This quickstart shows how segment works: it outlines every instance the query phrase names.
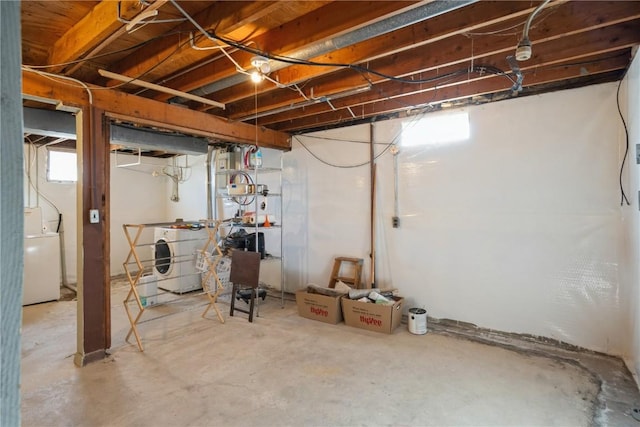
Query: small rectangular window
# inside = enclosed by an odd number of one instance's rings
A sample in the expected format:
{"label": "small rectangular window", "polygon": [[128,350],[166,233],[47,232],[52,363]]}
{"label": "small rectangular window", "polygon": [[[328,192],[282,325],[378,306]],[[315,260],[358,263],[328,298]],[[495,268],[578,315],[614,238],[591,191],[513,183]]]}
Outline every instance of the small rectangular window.
{"label": "small rectangular window", "polygon": [[401,146],[408,147],[450,143],[460,141],[468,140],[470,136],[470,129],[468,111],[459,111],[457,112],[435,113],[427,114],[421,118],[417,118],[403,123]]}
{"label": "small rectangular window", "polygon": [[76,152],[63,150],[48,149],[47,172],[47,180],[51,182],[77,182],[77,157]]}

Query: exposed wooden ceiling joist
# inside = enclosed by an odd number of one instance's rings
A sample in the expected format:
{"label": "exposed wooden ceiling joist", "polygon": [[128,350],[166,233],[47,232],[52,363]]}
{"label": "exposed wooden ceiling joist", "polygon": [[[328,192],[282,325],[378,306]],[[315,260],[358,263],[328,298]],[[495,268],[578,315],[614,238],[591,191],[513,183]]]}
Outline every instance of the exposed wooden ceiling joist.
{"label": "exposed wooden ceiling joist", "polygon": [[[172,116],[168,121],[181,128],[192,122],[198,131],[213,132],[245,140],[257,133],[254,127],[230,129],[233,121],[259,124],[259,136],[267,129],[296,132],[376,118],[429,103],[465,99],[496,100],[604,81],[620,76],[631,60],[632,49],[640,44],[640,1],[588,1],[551,0],[532,20],[529,36],[533,45],[533,58],[519,64],[523,75],[523,91],[508,95],[516,76],[506,58],[514,54],[527,20],[543,1],[497,1],[457,2],[453,0],[395,1],[231,1],[219,2],[178,0],[85,2],[84,1],[22,2],[23,59],[25,64],[39,66],[78,61],[70,67],[48,67],[46,72],[63,72],[90,85],[105,86],[116,84],[99,76],[97,70],[101,68],[225,103],[226,110],[180,99],[160,92],[118,83],[120,92],[138,95],[128,107],[129,98],[107,91],[96,91],[96,98],[140,116],[140,120],[156,124],[164,120],[162,114],[138,110],[164,105],[163,109],[185,121],[180,126]],[[248,70],[256,53],[273,58],[269,79],[255,86],[235,66]],[[445,11],[416,19],[353,39],[352,44],[335,42],[427,7]],[[155,7],[159,18],[150,18],[129,34],[124,23]],[[299,57],[298,64],[285,64],[278,55]],[[176,18],[172,23],[158,23],[161,17]],[[216,125],[202,126],[197,123],[209,120]],[[206,38],[194,24],[209,31]],[[422,84],[407,84],[411,80],[423,80]],[[325,65],[309,65],[308,59]],[[167,105],[179,101],[182,107]]]}

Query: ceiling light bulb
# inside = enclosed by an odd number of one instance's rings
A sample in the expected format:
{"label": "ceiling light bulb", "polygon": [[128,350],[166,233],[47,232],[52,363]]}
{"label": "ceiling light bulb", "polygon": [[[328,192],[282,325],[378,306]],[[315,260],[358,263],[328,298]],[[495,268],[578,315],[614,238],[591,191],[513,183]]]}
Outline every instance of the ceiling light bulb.
{"label": "ceiling light bulb", "polygon": [[523,38],[519,43],[516,49],[515,58],[519,61],[525,61],[531,58],[532,54],[532,48],[530,40],[527,38]]}
{"label": "ceiling light bulb", "polygon": [[256,68],[258,70],[263,74],[267,74],[271,71],[269,61],[267,58],[260,56],[256,56],[252,58],[251,62],[252,66]]}
{"label": "ceiling light bulb", "polygon": [[251,80],[255,83],[259,83],[264,79],[264,75],[259,72],[259,71],[256,70],[252,72],[250,76],[251,76]]}

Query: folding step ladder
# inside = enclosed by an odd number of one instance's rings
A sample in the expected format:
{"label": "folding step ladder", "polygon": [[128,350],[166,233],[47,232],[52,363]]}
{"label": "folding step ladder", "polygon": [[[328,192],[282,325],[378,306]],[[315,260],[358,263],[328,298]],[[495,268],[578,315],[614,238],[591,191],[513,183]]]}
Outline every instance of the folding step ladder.
{"label": "folding step ladder", "polygon": [[[329,288],[334,288],[337,281],[341,281],[354,289],[359,289],[361,285],[361,277],[363,265],[363,259],[359,258],[345,257],[336,257],[334,260],[334,264],[329,284]],[[340,273],[344,263],[353,264],[353,276],[341,276]]]}

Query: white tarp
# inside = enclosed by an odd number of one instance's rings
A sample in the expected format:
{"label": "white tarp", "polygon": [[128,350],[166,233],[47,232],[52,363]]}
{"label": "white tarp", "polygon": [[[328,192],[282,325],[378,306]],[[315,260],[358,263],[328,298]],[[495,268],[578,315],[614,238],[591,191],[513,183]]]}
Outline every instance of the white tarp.
{"label": "white tarp", "polygon": [[[622,231],[618,177],[623,145],[616,105],[616,83],[612,83],[470,107],[471,136],[469,141],[416,148],[400,148],[398,186],[400,228],[391,228],[394,204],[392,155],[383,149],[399,135],[401,120],[374,123],[377,160],[376,285],[396,287],[407,300],[406,307],[424,307],[434,318],[449,318],[498,330],[539,335],[613,354],[625,354],[629,332],[627,299],[631,290],[619,283]],[[370,124],[295,137],[292,152],[285,154],[285,250],[288,290],[328,282],[334,256],[352,256],[365,258],[365,282],[370,281],[370,166],[344,167],[368,162]]]}

